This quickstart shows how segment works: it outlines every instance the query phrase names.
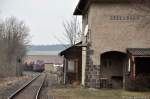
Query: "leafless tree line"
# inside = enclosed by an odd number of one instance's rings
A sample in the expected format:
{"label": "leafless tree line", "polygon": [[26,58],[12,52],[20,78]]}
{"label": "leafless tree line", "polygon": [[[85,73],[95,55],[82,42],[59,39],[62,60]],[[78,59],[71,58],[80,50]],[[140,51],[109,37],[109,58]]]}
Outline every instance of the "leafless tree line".
{"label": "leafless tree line", "polygon": [[80,41],[81,39],[81,26],[79,21],[77,17],[73,17],[69,20],[65,20],[63,23],[64,31],[65,29],[64,35],[68,40],[71,45],[73,45]]}
{"label": "leafless tree line", "polygon": [[[58,41],[61,43],[63,43],[63,41],[67,41],[67,43],[71,46],[81,41],[81,25],[79,20],[77,16],[72,16],[70,19],[66,20],[65,19],[62,23],[63,29],[64,27],[64,32],[62,32],[63,34],[63,36],[59,37],[61,36],[55,36],[55,37],[57,40]],[[65,46],[65,45],[63,46],[67,48],[69,46]]]}
{"label": "leafless tree line", "polygon": [[[7,67],[8,65],[8,63],[11,67],[11,63],[12,64],[18,61],[19,62],[21,62],[21,58],[25,55],[26,51],[26,48],[29,40],[28,39],[28,34],[29,30],[24,23],[24,22],[18,20],[14,17],[10,17],[3,21],[3,19],[0,23],[0,67]],[[6,64],[7,66],[5,66]]]}

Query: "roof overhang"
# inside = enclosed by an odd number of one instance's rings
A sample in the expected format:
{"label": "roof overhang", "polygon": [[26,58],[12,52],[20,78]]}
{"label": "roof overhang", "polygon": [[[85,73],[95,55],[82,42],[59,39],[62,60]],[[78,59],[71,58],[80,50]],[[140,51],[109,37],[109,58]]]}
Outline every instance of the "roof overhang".
{"label": "roof overhang", "polygon": [[84,9],[86,5],[88,0],[80,0],[77,5],[73,14],[74,15],[82,15]]}
{"label": "roof overhang", "polygon": [[71,46],[68,48],[67,48],[59,53],[60,56],[66,55],[64,54],[66,53],[73,48],[86,47],[88,45],[83,45],[82,42],[80,42],[76,44]]}
{"label": "roof overhang", "polygon": [[133,0],[129,1],[131,0],[79,0],[79,1],[74,11],[73,15],[83,15],[84,13],[85,7],[93,2],[107,3],[128,3],[132,1]]}
{"label": "roof overhang", "polygon": [[133,56],[150,56],[150,48],[129,48],[128,47],[127,52]]}

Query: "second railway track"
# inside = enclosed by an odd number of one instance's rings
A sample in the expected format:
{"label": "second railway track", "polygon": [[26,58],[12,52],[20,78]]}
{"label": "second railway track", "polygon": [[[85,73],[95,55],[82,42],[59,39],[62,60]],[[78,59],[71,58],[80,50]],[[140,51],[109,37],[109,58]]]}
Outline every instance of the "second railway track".
{"label": "second railway track", "polygon": [[38,99],[40,92],[41,89],[43,85],[46,75],[47,74],[41,74],[39,75],[34,78],[29,82],[23,86],[18,90],[8,97],[7,99]]}

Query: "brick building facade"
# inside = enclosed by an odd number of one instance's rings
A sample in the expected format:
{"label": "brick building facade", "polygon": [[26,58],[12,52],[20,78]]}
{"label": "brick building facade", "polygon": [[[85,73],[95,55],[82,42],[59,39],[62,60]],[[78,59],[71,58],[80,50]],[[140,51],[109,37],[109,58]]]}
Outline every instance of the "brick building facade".
{"label": "brick building facade", "polygon": [[[74,12],[74,15],[80,15],[82,16],[83,26],[82,45],[88,45],[82,47],[82,85],[89,87],[99,88],[106,87],[121,88],[126,86],[126,82],[130,79],[135,78],[139,67],[141,67],[141,65],[135,62],[137,62],[137,61],[135,57],[146,57],[148,58],[144,61],[141,60],[141,63],[145,65],[144,63],[150,60],[149,56],[150,55],[146,52],[149,51],[150,45],[150,35],[149,30],[142,27],[145,23],[144,23],[147,17],[148,19],[148,14],[144,11],[140,9],[136,9],[133,3],[131,3],[127,0],[80,0]],[[138,51],[142,54],[138,54],[134,55],[132,54],[137,51]],[[129,53],[129,49],[133,50],[130,55]],[[150,70],[145,73],[150,74]],[[145,70],[144,68],[143,70],[142,74]],[[143,53],[147,53],[146,55]],[[147,67],[142,66],[145,68]]]}

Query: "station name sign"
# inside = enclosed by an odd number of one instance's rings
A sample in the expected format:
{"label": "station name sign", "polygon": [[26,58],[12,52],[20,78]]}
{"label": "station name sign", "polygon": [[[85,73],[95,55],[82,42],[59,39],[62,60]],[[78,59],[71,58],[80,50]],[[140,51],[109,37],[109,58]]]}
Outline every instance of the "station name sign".
{"label": "station name sign", "polygon": [[134,21],[139,20],[144,18],[148,18],[149,17],[150,19],[150,15],[111,15],[110,18],[110,20],[116,20],[120,21],[118,20],[123,21]]}

